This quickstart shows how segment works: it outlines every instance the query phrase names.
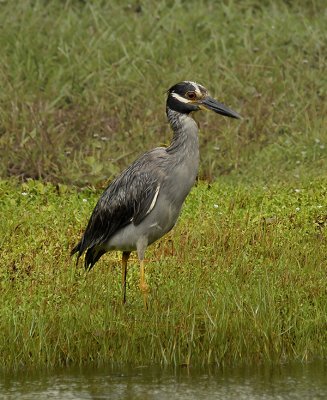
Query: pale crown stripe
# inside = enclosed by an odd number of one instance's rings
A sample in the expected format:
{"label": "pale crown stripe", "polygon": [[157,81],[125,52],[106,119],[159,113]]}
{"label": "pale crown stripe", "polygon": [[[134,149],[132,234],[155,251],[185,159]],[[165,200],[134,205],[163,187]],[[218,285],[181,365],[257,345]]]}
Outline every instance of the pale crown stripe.
{"label": "pale crown stripe", "polygon": [[199,95],[201,95],[201,90],[200,92],[199,86],[196,82],[190,81],[186,81],[189,83],[194,86],[195,90],[195,92]]}

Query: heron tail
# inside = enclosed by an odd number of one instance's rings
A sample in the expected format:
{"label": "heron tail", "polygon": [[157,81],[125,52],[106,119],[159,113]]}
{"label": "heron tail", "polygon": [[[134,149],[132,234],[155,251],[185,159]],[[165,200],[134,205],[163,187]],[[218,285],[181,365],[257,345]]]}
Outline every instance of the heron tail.
{"label": "heron tail", "polygon": [[71,251],[71,255],[73,255],[78,252],[76,264],[78,264],[79,259],[82,255],[87,248],[85,259],[84,265],[86,270],[91,270],[94,265],[106,251],[104,250],[100,247],[96,245],[91,245],[88,249],[83,238]]}
{"label": "heron tail", "polygon": [[94,265],[106,251],[96,246],[95,246],[88,248],[88,249],[85,256],[85,268],[86,270],[90,270],[92,269]]}
{"label": "heron tail", "polygon": [[[81,243],[80,241],[76,246],[72,249],[70,254],[71,256],[78,252],[78,253],[80,253]],[[79,254],[78,258],[80,255],[81,254]]]}

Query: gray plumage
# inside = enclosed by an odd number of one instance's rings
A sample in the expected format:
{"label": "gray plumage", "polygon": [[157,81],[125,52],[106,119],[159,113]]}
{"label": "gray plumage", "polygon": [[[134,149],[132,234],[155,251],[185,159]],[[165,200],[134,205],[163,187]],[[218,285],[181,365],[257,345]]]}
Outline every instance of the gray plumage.
{"label": "gray plumage", "polygon": [[122,250],[126,256],[126,264],[130,252],[136,250],[140,261],[143,261],[146,248],[171,230],[177,221],[184,201],[193,186],[198,172],[199,158],[198,127],[190,113],[199,109],[206,108],[234,118],[239,118],[238,114],[209,97],[207,91],[204,87],[193,82],[186,81],[178,84],[169,89],[166,109],[167,117],[173,131],[173,137],[169,147],[159,147],[147,152],[135,161],[114,180],[101,196],[92,214],[82,239],[72,250],[72,254],[78,252],[78,259],[86,250],[85,267],[90,270],[104,253],[111,250]]}

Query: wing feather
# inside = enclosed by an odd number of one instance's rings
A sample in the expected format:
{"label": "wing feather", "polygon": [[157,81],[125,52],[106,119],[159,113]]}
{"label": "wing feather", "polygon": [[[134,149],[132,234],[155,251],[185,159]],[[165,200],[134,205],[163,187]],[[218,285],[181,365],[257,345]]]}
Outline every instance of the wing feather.
{"label": "wing feather", "polygon": [[[141,158],[136,161],[111,183],[101,196],[93,211],[81,241],[73,248],[72,254],[78,252],[78,258],[82,255],[85,250],[89,249],[88,252],[95,247],[98,249],[104,243],[117,231],[132,222],[137,226],[150,213],[156,202],[160,189],[160,185],[162,177],[160,170],[151,168],[152,152],[144,154]],[[92,266],[101,256],[102,252],[93,263],[85,261]]]}

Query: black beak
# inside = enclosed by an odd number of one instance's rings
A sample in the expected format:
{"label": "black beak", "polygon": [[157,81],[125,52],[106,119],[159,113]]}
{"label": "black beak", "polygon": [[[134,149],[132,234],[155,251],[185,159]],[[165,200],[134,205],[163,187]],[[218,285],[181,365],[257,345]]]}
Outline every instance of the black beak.
{"label": "black beak", "polygon": [[201,102],[200,108],[203,108],[211,110],[219,114],[233,118],[240,119],[241,117],[238,113],[230,109],[224,105],[225,104],[220,103],[213,98],[208,96],[204,99]]}

